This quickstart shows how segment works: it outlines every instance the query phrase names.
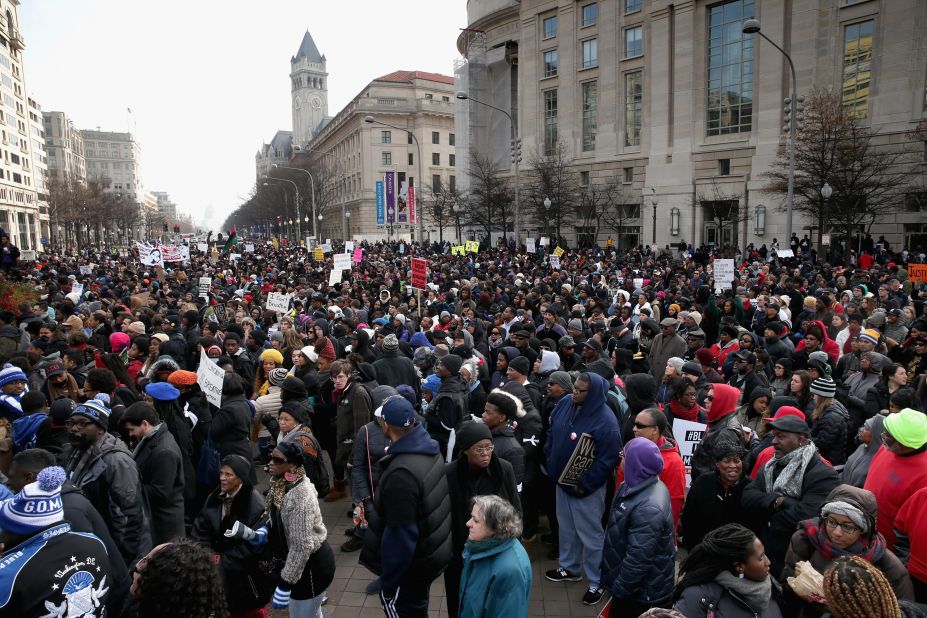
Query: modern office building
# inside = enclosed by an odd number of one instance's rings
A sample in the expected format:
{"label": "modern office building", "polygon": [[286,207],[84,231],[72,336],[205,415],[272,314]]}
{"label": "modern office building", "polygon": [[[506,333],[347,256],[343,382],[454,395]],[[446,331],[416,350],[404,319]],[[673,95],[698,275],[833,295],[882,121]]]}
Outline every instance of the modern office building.
{"label": "modern office building", "polygon": [[[879,147],[925,151],[909,133],[927,114],[927,30],[927,2],[912,0],[468,0],[468,25],[457,41],[464,58],[456,72],[459,87],[475,98],[510,112],[520,132],[523,153],[550,152],[558,141],[564,145],[582,187],[616,178],[626,197],[629,216],[620,230],[599,228],[597,242],[618,235],[626,244],[649,243],[769,244],[774,237],[785,244],[784,195],[768,192],[766,175],[785,141],[783,105],[791,90],[790,68],[783,55],[758,35],[742,33],[744,20],[758,18],[763,33],[793,57],[799,95],[808,97],[816,88],[840,91],[845,106],[876,132]],[[464,166],[471,148],[491,155],[509,169],[509,122],[504,116],[473,102],[461,102],[458,113],[459,157]],[[875,222],[870,231],[897,244],[927,245],[927,199],[913,199],[927,194],[916,191],[894,215]],[[793,230],[817,239],[817,224],[796,215]],[[540,222],[523,221],[522,234],[537,232]],[[573,226],[573,238],[591,231]]]}

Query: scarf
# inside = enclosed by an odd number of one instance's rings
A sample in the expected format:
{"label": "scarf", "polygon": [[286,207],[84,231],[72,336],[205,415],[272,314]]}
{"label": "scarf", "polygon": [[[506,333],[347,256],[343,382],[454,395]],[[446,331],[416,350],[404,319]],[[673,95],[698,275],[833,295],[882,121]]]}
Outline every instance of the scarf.
{"label": "scarf", "polygon": [[305,477],[305,468],[301,465],[295,469],[294,473],[296,478],[291,482],[287,481],[284,477],[271,477],[269,489],[266,496],[265,505],[266,510],[276,509],[279,511],[282,507],[285,493],[303,481]]}
{"label": "scarf", "polygon": [[759,615],[763,614],[768,606],[772,592],[772,579],[768,576],[759,582],[746,578],[735,577],[730,571],[724,569],[716,576],[714,581],[745,603],[754,614]]}
{"label": "scarf", "polygon": [[467,540],[465,543],[465,548],[471,556],[488,551],[509,540],[494,536],[490,537],[479,541],[473,541]]}
{"label": "scarf", "polygon": [[846,548],[840,548],[834,545],[826,533],[825,526],[821,525],[820,517],[799,522],[798,529],[804,539],[825,558],[832,560],[842,556],[857,556],[871,563],[878,561],[884,556],[886,549],[886,542],[884,536],[880,533],[876,533],[870,540],[863,535],[852,545]]}
{"label": "scarf", "polygon": [[670,410],[674,418],[679,418],[687,421],[698,422],[699,408],[697,404],[689,408],[684,408],[680,402],[674,399],[670,399]]}
{"label": "scarf", "polygon": [[334,388],[332,392],[332,403],[337,405],[342,395],[350,386],[351,384],[350,380],[346,385],[344,389]]}
{"label": "scarf", "polygon": [[[763,469],[764,478],[767,492],[774,493],[796,499],[800,499],[804,473],[812,458],[817,454],[817,450],[812,441],[804,446],[798,448],[779,459],[773,459],[766,463]],[[777,469],[781,470],[778,476],[773,478]]]}

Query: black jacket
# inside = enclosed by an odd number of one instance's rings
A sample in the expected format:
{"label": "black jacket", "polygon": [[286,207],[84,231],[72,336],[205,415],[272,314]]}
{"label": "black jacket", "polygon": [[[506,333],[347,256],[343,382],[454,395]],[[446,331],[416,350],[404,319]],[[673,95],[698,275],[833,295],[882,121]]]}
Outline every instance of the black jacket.
{"label": "black jacket", "polygon": [[691,467],[691,477],[693,482],[703,474],[710,474],[714,468],[714,451],[723,443],[734,443],[742,450],[745,446],[745,439],[736,410],[720,418],[709,426],[693,453]]}
{"label": "black jacket", "polygon": [[[252,452],[250,440],[250,433],[252,422],[252,416],[251,408],[247,400],[241,395],[223,397],[222,405],[212,420],[209,430],[215,447],[219,452],[221,458],[231,454],[236,454],[245,457],[247,461],[252,461]],[[252,466],[251,476],[254,477],[254,470]],[[257,479],[251,478],[252,482]]]}
{"label": "black jacket", "polygon": [[425,416],[427,431],[432,438],[437,441],[446,461],[450,460],[453,454],[449,444],[451,435],[467,416],[469,390],[465,381],[459,375],[445,378],[442,382],[437,393],[431,403]]}
{"label": "black jacket", "polygon": [[744,490],[750,480],[745,467],[745,475],[737,483],[725,489],[717,472],[703,475],[693,482],[687,494],[680,520],[680,528],[681,534],[680,545],[690,551],[700,542],[706,533],[722,525],[730,523],[739,523],[753,529],[753,525],[741,507],[741,498]]}
{"label": "black jacket", "polygon": [[150,509],[152,545],[156,545],[184,536],[184,493],[185,479],[182,452],[166,426],[163,422],[156,430],[146,436],[140,441],[133,455]]}
{"label": "black jacket", "polygon": [[525,452],[521,444],[516,438],[514,429],[509,424],[498,428],[492,432],[493,450],[493,456],[507,462],[511,465],[514,474],[515,482],[518,488],[519,494],[522,490],[522,484],[525,478]]}
{"label": "black jacket", "polygon": [[396,388],[403,384],[410,386],[418,393],[420,392],[420,380],[414,364],[411,359],[401,354],[397,351],[383,351],[379,359],[372,364],[376,370],[377,380],[380,385],[387,385]]}
{"label": "black jacket", "polygon": [[833,465],[841,465],[845,463],[847,458],[847,435],[849,431],[850,416],[848,411],[840,402],[835,400],[832,405],[828,406],[823,412],[821,417],[811,426],[811,438],[820,452],[821,456]]}

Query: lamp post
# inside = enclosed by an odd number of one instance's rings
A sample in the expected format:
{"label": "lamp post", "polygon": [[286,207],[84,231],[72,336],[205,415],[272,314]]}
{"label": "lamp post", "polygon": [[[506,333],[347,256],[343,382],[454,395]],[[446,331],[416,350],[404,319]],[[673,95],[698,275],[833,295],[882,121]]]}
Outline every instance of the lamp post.
{"label": "lamp post", "polygon": [[460,204],[455,201],[453,208],[456,222],[457,242],[459,246],[461,242],[460,216],[461,209]]}
{"label": "lamp post", "polygon": [[510,113],[502,109],[492,105],[470,97],[467,93],[461,91],[456,93],[456,98],[462,100],[468,100],[473,102],[490,108],[503,114],[509,119],[511,128],[512,152],[512,158],[514,171],[515,185],[515,191],[514,193],[515,201],[514,233],[517,246],[519,242],[520,220],[519,164],[521,155],[520,150],[520,145],[516,123]]}
{"label": "lamp post", "polygon": [[788,140],[789,158],[787,190],[786,236],[787,242],[791,242],[793,219],[795,164],[795,154],[794,150],[796,126],[797,98],[797,79],[794,64],[789,54],[781,47],[761,32],[761,23],[755,19],[748,19],[743,23],[742,30],[743,34],[757,34],[768,42],[784,56],[788,62],[791,78],[791,95],[788,101],[790,111],[789,118],[789,131]]}
{"label": "lamp post", "polygon": [[346,241],[348,240],[349,223],[351,212],[346,210],[344,214],[343,225],[343,231],[342,229],[343,236],[343,240]]}
{"label": "lamp post", "polygon": [[658,198],[654,188],[651,188],[651,195],[649,196],[649,200],[652,206],[653,212],[652,235],[652,243],[656,246],[656,217],[658,202]]}
{"label": "lamp post", "polygon": [[[305,173],[308,177],[310,181],[310,190],[312,210],[313,232],[313,236],[317,236],[315,226],[315,217],[316,211],[315,196],[314,179],[311,173],[307,170],[300,168],[278,165],[280,164],[273,164],[274,168],[299,171]],[[299,201],[297,197],[297,233],[298,239],[301,238],[301,229],[299,213]],[[309,218],[304,219],[308,222]]]}
{"label": "lamp post", "polygon": [[549,214],[552,203],[549,197],[545,196],[543,203],[543,205],[547,214],[545,223],[545,227],[548,228],[547,231],[549,236]]}
{"label": "lamp post", "polygon": [[373,115],[368,115],[364,117],[364,122],[368,124],[377,124],[405,132],[411,137],[416,148],[418,160],[419,187],[415,191],[415,196],[417,201],[416,208],[416,214],[418,221],[418,234],[420,243],[424,242],[424,201],[423,197],[424,193],[424,181],[420,143],[415,135],[412,131],[378,120]]}
{"label": "lamp post", "polygon": [[[820,191],[825,203],[828,202],[833,194],[833,189],[826,180]],[[824,204],[822,204],[819,220],[821,224],[819,231],[818,248],[819,255],[823,250],[823,240],[822,236],[823,232],[823,216]]]}

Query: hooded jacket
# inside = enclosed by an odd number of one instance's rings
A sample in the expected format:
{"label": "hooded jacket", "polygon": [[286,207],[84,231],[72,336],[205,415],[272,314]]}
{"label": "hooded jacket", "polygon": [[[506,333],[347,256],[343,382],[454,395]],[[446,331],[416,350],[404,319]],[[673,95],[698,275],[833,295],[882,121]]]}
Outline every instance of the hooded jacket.
{"label": "hooded jacket", "polygon": [[722,384],[716,384],[713,388],[713,399],[708,410],[708,422],[706,431],[700,442],[696,447],[692,457],[691,474],[692,481],[696,480],[702,474],[711,473],[714,469],[714,453],[717,447],[723,442],[735,443],[742,450],[745,445],[744,434],[737,413],[737,403],[740,392],[733,386]]}
{"label": "hooded jacket", "polygon": [[[828,354],[831,366],[835,366],[839,359],[840,353],[839,347],[835,341],[831,339],[825,326],[821,320],[813,320],[812,324],[817,325],[823,334],[824,339],[821,343],[821,349]],[[804,339],[798,343],[795,349],[796,354],[805,350],[805,342]]]}
{"label": "hooded jacket", "polygon": [[381,351],[380,356],[372,365],[376,370],[377,380],[380,385],[385,385],[397,388],[404,383],[415,389],[416,394],[420,394],[420,379],[413,361],[408,357],[396,351]]}
{"label": "hooded jacket", "polygon": [[[507,380],[507,376],[505,371],[499,371],[497,368],[491,375],[489,389],[501,387]],[[516,347],[510,346],[505,346],[500,349],[496,356],[497,358],[499,353],[504,353],[507,361],[509,364],[515,358],[522,355],[521,354]]]}
{"label": "hooded jacket", "polygon": [[655,604],[670,597],[673,589],[675,576],[675,538],[673,517],[669,493],[657,476],[663,471],[663,459],[656,444],[644,438],[637,438],[629,442],[625,450],[624,470],[625,480],[619,488],[612,503],[607,526],[600,570],[602,586],[618,599],[626,599],[645,604]]}
{"label": "hooded jacket", "polygon": [[544,447],[548,477],[556,483],[571,457],[582,434],[588,433],[595,443],[595,461],[579,480],[576,486],[557,484],[567,493],[576,497],[582,497],[598,490],[608,481],[618,461],[622,443],[617,422],[606,401],[608,385],[604,378],[595,374],[588,374],[590,382],[585,401],[579,407],[573,403],[573,397],[562,397],[551,414],[549,435]]}
{"label": "hooded jacket", "polygon": [[[663,469],[659,476],[669,492],[673,513],[674,529],[679,522],[686,497],[686,473],[685,466],[680,455],[677,444],[673,438],[663,436],[656,442],[664,463]],[[616,478],[616,488],[624,482],[624,469],[619,466]]]}
{"label": "hooded jacket", "polygon": [[649,374],[634,373],[625,378],[625,389],[629,408],[627,414],[621,421],[620,430],[623,443],[627,443],[634,438],[633,424],[637,414],[644,409],[657,406],[656,398],[657,386],[656,380]]}
{"label": "hooded jacket", "polygon": [[351,352],[360,355],[364,362],[372,363],[376,360],[376,356],[370,346],[370,337],[367,331],[364,329],[359,328],[354,333],[358,341],[357,346],[352,348]]}
{"label": "hooded jacket", "polygon": [[863,487],[867,477],[870,463],[882,445],[883,441],[882,435],[884,424],[884,416],[876,415],[873,420],[871,431],[872,436],[869,444],[860,443],[856,450],[848,457],[841,473],[841,482],[857,487]]}
{"label": "hooded jacket", "polygon": [[425,417],[425,425],[429,435],[438,443],[447,463],[453,458],[455,430],[466,417],[468,408],[469,388],[467,384],[460,375],[454,375],[442,380],[438,392],[432,400]]}
{"label": "hooded jacket", "polygon": [[835,465],[841,465],[846,461],[847,443],[847,435],[849,430],[850,416],[844,405],[835,399],[823,412],[821,416],[811,427],[811,437],[823,458]]}

